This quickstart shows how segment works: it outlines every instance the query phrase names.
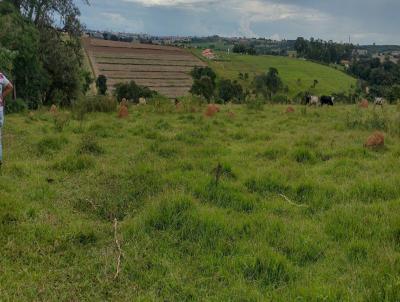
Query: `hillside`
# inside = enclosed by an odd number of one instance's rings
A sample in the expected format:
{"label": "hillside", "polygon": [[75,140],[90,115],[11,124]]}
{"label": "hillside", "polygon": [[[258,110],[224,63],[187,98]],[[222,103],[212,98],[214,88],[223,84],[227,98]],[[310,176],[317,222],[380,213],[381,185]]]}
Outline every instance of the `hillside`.
{"label": "hillside", "polygon": [[[128,119],[118,119],[116,112],[88,114],[84,121],[71,119],[73,115],[62,112],[55,115],[42,111],[29,114],[8,115],[3,130],[5,153],[3,170],[0,177],[0,292],[2,301],[386,301],[400,301],[400,168],[399,117],[394,106],[388,106],[383,110],[361,110],[352,106],[337,106],[333,108],[310,108],[294,106],[295,113],[285,114],[285,106],[268,106],[264,110],[254,111],[242,106],[221,106],[221,112],[211,118],[203,117],[204,107],[186,107],[177,112],[174,107],[155,107],[150,105],[131,107]],[[376,129],[385,131],[386,147],[376,151],[363,148],[364,141]],[[216,186],[216,170],[221,178]]]}
{"label": "hillside", "polygon": [[[247,81],[239,81],[244,87],[249,87],[252,80],[255,75],[265,72],[271,67],[277,68],[282,79],[289,88],[289,94],[292,98],[299,92],[308,90],[317,95],[343,92],[348,93],[356,84],[356,80],[342,72],[333,68],[304,60],[278,56],[254,56],[235,54],[229,54],[218,52],[219,60],[215,61],[205,60],[217,73],[220,77],[238,80],[238,76],[239,72],[248,73],[251,78]],[[314,90],[310,88],[315,79],[319,82]],[[199,58],[200,58],[199,51],[195,51]]]}
{"label": "hillside", "polygon": [[107,76],[109,89],[112,90],[115,84],[121,82],[135,81],[137,84],[148,87],[168,97],[173,98],[187,94],[192,84],[192,80],[189,72],[196,66],[202,66],[204,63],[191,54],[182,49],[178,48],[145,44],[138,44],[100,40],[86,38],[83,43],[86,51],[90,59],[93,71],[96,77],[101,74]]}

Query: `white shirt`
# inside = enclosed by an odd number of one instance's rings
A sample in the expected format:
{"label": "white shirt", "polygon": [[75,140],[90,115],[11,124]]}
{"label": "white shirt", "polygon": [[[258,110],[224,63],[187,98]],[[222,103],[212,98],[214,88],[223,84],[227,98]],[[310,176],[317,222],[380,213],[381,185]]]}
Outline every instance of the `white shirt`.
{"label": "white shirt", "polygon": [[0,74],[0,107],[2,107],[4,106],[4,102],[2,98],[3,90],[6,86],[8,86],[10,82],[9,81],[1,72]]}

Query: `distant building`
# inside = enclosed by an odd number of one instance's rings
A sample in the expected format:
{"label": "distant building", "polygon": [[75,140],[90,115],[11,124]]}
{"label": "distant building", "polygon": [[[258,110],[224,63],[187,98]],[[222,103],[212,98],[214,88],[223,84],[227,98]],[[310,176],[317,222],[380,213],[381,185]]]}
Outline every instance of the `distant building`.
{"label": "distant building", "polygon": [[347,68],[349,68],[351,63],[349,60],[342,60],[341,59],[340,64],[346,67]]}
{"label": "distant building", "polygon": [[354,49],[353,52],[353,56],[367,56],[368,54],[368,50],[364,49]]}
{"label": "distant building", "polygon": [[216,59],[216,56],[214,52],[210,49],[207,49],[202,52],[202,56],[206,58],[211,60]]}
{"label": "distant building", "polygon": [[395,64],[396,64],[400,61],[400,57],[392,54],[381,53],[373,55],[373,58],[375,58],[379,59],[381,63],[384,63],[385,61],[389,61]]}

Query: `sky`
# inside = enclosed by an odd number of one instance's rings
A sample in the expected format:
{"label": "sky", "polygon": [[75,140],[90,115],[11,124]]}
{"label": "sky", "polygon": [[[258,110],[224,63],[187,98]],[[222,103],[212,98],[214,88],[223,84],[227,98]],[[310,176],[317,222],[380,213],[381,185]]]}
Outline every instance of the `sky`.
{"label": "sky", "polygon": [[217,35],[229,37],[262,37],[276,39],[295,39],[300,36],[307,38],[313,37],[340,42],[348,42],[350,37],[351,42],[357,44],[400,44],[400,0],[90,0],[90,6],[84,5],[82,0],[77,0],[82,14],[81,19],[88,29],[109,30],[121,32],[144,33],[152,35],[175,36],[202,36]]}

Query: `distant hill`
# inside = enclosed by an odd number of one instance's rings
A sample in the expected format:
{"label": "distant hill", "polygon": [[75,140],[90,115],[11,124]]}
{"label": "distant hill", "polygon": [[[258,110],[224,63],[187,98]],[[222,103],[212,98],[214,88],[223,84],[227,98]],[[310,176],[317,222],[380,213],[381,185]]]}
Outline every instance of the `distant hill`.
{"label": "distant hill", "polygon": [[[344,92],[346,93],[353,89],[356,84],[356,79],[335,68],[315,63],[302,59],[298,59],[280,56],[256,56],[233,54],[220,53],[218,53],[219,59],[215,61],[205,60],[217,73],[219,77],[237,80],[245,87],[249,87],[251,82],[255,75],[265,72],[271,67],[277,68],[282,79],[289,88],[289,96],[293,97],[300,92],[308,90],[316,94],[327,94]],[[249,78],[247,81],[243,80],[239,80],[239,73],[249,73]],[[315,79],[318,83],[315,89],[310,89]],[[194,52],[200,56],[199,51]]]}

